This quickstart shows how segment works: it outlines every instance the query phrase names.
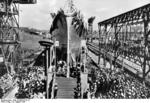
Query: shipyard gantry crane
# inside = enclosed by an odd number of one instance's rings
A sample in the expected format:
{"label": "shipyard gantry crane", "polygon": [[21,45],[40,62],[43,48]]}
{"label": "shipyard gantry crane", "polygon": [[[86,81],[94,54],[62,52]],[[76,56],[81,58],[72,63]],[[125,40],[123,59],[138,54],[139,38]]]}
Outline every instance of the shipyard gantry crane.
{"label": "shipyard gantry crane", "polygon": [[3,67],[7,69],[7,73],[13,73],[14,71],[14,69],[18,68],[21,63],[21,51],[20,46],[21,48],[19,41],[19,4],[34,4],[38,1],[34,0],[0,0],[0,52],[1,50],[0,59],[0,68],[1,68],[3,64]]}

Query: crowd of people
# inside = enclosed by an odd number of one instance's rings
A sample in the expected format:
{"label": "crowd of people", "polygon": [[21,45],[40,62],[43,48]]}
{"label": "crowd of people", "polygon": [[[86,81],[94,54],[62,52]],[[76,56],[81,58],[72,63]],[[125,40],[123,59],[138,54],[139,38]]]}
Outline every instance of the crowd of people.
{"label": "crowd of people", "polygon": [[16,84],[15,83],[14,75],[13,75],[6,73],[6,74],[0,77],[0,97],[1,99],[4,95],[6,93],[12,88],[14,88],[12,87]]}
{"label": "crowd of people", "polygon": [[132,75],[127,74],[122,71],[119,70],[119,68],[116,68],[116,70],[111,70],[108,68],[103,68],[99,69],[95,69],[95,70],[92,74],[92,83],[90,83],[91,98],[95,98],[110,99],[137,99],[150,98],[150,89],[144,84],[146,83],[141,83],[137,78],[130,76]]}
{"label": "crowd of people", "polygon": [[77,77],[77,87],[73,89],[75,90],[74,93],[74,97],[75,99],[80,98],[81,98],[81,84],[80,71],[80,67],[78,65],[77,68],[74,72],[75,76],[76,79]]}
{"label": "crowd of people", "polygon": [[57,63],[57,67],[56,70],[57,76],[66,76],[67,72],[67,65],[65,61],[61,60]]}
{"label": "crowd of people", "polygon": [[[146,98],[150,98],[150,88],[146,86],[147,85],[143,82],[142,82],[135,77],[132,76],[127,73],[126,73],[120,68],[116,67],[114,70],[110,70],[110,68],[100,68],[95,66],[94,68],[94,66],[90,68],[92,71],[91,76],[92,74],[92,80],[89,80],[91,96],[91,98],[109,98],[109,99],[113,98],[118,99],[116,98],[127,99],[137,99]],[[105,46],[105,44],[101,45],[101,49],[102,48],[108,49],[110,50],[106,50],[114,53],[118,48],[118,53],[119,51],[120,55],[125,55],[125,57],[130,56],[135,57],[133,56],[142,55],[141,51],[143,50],[141,45],[137,46],[136,44],[132,45],[127,45],[125,44],[121,46],[121,45],[116,46],[112,44],[113,45],[107,45],[107,48]],[[122,46],[125,47],[129,47],[127,48],[122,48]]]}
{"label": "crowd of people", "polygon": [[44,99],[46,94],[46,82],[44,74],[44,69],[41,67],[31,67],[33,68],[29,68],[26,70],[23,69],[22,72],[21,70],[18,76],[18,85],[19,89],[17,93],[15,94],[16,98],[21,99],[29,98],[31,99],[35,98]]}
{"label": "crowd of people", "polygon": [[[58,76],[62,76],[66,77],[67,73],[67,63],[65,61],[61,60],[57,62],[56,75]],[[77,73],[78,71],[77,72],[76,67],[70,66],[70,76],[76,78]]]}

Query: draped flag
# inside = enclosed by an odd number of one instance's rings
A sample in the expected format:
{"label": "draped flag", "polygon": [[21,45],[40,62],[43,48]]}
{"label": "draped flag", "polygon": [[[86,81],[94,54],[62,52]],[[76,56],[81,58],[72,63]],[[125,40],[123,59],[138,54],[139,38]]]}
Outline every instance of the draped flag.
{"label": "draped flag", "polygon": [[91,16],[88,20],[88,23],[91,24],[92,24],[95,19],[95,16],[92,17]]}
{"label": "draped flag", "polygon": [[83,18],[84,17],[80,15],[80,11],[78,14],[78,15],[75,16],[72,21],[72,25],[73,25],[79,37],[81,37],[85,36],[87,32],[87,28],[84,22]]}
{"label": "draped flag", "polygon": [[52,33],[56,28],[57,30],[59,25],[58,22],[60,22],[62,26],[63,24],[64,26],[64,21],[66,21],[65,17],[66,19],[66,17],[63,10],[59,10],[61,11],[58,11],[57,15],[52,13],[51,14],[52,18],[54,18],[53,23],[52,21],[52,25],[50,29],[50,34],[52,34]]}

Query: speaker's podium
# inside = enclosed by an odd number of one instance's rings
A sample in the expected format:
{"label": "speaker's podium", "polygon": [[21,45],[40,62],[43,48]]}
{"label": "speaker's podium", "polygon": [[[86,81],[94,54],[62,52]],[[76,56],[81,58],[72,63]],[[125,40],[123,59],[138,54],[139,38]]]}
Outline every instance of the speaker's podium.
{"label": "speaker's podium", "polygon": [[54,72],[55,70],[54,69],[54,65],[52,65],[54,55],[53,57],[54,53],[53,54],[54,49],[54,45],[53,41],[47,40],[42,40],[44,41],[39,41],[40,45],[44,47],[45,51],[43,57],[44,55],[44,63],[45,71],[46,85],[46,93],[47,95],[46,96],[47,100],[50,96],[51,95],[50,90],[52,87],[50,87],[50,85],[53,79]]}

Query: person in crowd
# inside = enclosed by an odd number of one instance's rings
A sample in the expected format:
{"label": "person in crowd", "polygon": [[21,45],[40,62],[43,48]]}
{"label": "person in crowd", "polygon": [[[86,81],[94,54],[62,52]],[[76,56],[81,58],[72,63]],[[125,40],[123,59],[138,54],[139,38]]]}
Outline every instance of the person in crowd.
{"label": "person in crowd", "polygon": [[54,98],[57,98],[58,86],[57,82],[56,84],[55,82],[54,89]]}
{"label": "person in crowd", "polygon": [[88,99],[88,91],[87,91],[83,93],[83,99]]}
{"label": "person in crowd", "polygon": [[0,98],[2,98],[4,94],[3,91],[3,90],[0,86]]}

